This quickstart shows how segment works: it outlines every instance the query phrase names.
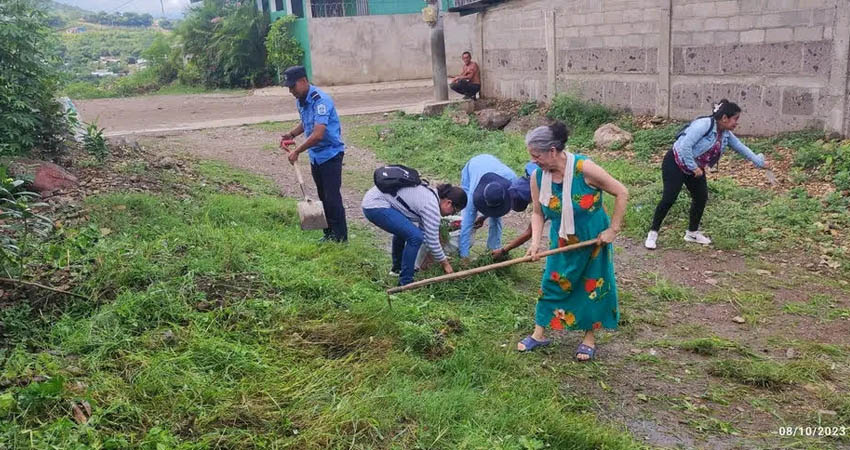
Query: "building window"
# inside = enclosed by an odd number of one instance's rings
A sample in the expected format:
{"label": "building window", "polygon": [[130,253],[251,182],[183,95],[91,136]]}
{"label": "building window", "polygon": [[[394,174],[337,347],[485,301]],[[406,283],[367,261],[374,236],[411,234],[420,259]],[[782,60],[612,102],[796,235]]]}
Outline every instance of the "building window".
{"label": "building window", "polygon": [[291,0],[291,7],[292,5],[291,13],[299,18],[304,18],[304,9],[303,0]]}
{"label": "building window", "polygon": [[312,0],[311,5],[312,17],[338,17],[362,15],[369,15],[368,0]]}

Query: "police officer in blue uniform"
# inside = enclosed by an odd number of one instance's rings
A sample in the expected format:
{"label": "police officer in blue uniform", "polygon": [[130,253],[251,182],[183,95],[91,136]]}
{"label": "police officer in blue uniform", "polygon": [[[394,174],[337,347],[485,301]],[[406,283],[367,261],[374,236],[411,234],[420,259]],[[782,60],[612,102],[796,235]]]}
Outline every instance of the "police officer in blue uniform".
{"label": "police officer in blue uniform", "polygon": [[299,154],[308,151],[312,175],[317,187],[319,197],[323,204],[328,226],[322,241],[346,242],[348,237],[344,206],[340,192],[344,147],[341,137],[340,121],[333,101],[330,96],[310,83],[303,66],[294,66],[287,69],[284,73],[283,85],[289,88],[290,93],[296,98],[301,121],[293,130],[281,137],[285,140],[290,140],[303,133],[307,136],[306,140],[289,153],[288,159],[292,165],[297,161]]}

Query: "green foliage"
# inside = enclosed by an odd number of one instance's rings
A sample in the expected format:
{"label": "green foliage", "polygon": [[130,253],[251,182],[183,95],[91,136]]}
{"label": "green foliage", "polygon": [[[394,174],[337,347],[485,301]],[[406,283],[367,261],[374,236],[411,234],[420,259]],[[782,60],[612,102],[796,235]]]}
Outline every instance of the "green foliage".
{"label": "green foliage", "polygon": [[551,119],[561,120],[566,123],[570,132],[569,145],[578,148],[593,148],[593,134],[598,127],[606,123],[615,121],[618,114],[606,106],[599,104],[585,101],[573,96],[565,94],[558,94],[554,99],[547,115]]}
{"label": "green foliage", "polygon": [[0,166],[0,263],[6,277],[21,276],[24,272],[26,258],[32,250],[31,246],[34,237],[45,238],[52,229],[53,225],[50,219],[35,212],[34,208],[46,206],[42,203],[38,203],[39,195],[35,193],[23,190],[24,181],[8,178],[4,167]]}
{"label": "green foliage", "polygon": [[156,40],[167,40],[164,34],[155,30],[101,29],[91,29],[82,33],[70,34],[64,33],[60,35],[62,42],[62,47],[59,54],[66,66],[66,70],[75,81],[91,80],[90,72],[102,67],[99,60],[102,55],[121,59],[120,71],[124,71],[129,58],[139,58]]}
{"label": "green foliage", "polygon": [[[71,255],[71,268],[82,273],[80,285],[98,301],[73,303],[46,324],[9,330],[13,351],[7,355],[0,381],[7,382],[35,374],[66,380],[59,392],[8,384],[11,398],[0,397],[0,413],[7,402],[10,413],[0,421],[0,446],[11,448],[472,448],[640,448],[629,435],[597,422],[585,403],[563,393],[562,378],[551,370],[538,370],[546,355],[520,355],[499,345],[518,336],[517,327],[530,328],[529,293],[517,289],[521,281],[536,280],[536,275],[510,270],[397,296],[393,308],[387,308],[388,258],[374,249],[381,245],[364,229],[355,230],[359,237],[346,245],[317,245],[320,233],[300,231],[294,200],[281,199],[267,181],[215,164],[205,164],[200,173],[207,186],[190,185],[190,195],[119,194],[89,197],[87,206],[93,222],[73,231],[50,253]],[[95,411],[88,426],[71,423],[67,405],[83,394]],[[221,195],[220,184],[236,182],[262,190],[249,196]],[[37,409],[14,406],[26,396]],[[85,382],[85,394],[71,389]]]}
{"label": "green foliage", "polygon": [[84,147],[87,152],[101,162],[106,159],[109,153],[106,141],[103,135],[104,128],[98,128],[96,123],[93,122],[86,124],[86,132],[83,138]]}
{"label": "green foliage", "polygon": [[292,26],[295,22],[297,17],[293,15],[287,15],[277,20],[273,23],[267,36],[265,43],[268,55],[268,64],[277,71],[281,72],[289,67],[301,64],[304,56],[304,52],[297,40],[293,37]]}
{"label": "green foliage", "polygon": [[204,0],[202,4],[189,10],[184,21],[174,30],[183,42],[183,53],[192,55],[192,61],[198,67],[202,83],[208,87],[254,87],[266,84],[270,78],[266,63],[266,54],[265,41],[269,26],[267,16],[257,11],[253,2],[225,2],[218,0]]}
{"label": "green foliage", "polygon": [[391,132],[381,139],[380,132],[388,127],[386,125],[353,129],[353,139],[360,144],[374,149],[381,159],[392,162],[402,162],[438,179],[456,183],[463,167],[470,158],[478,154],[487,153],[494,155],[518,173],[522,173],[523,168],[529,157],[522,136],[484,130],[474,125],[464,126],[456,124],[446,115],[434,118],[428,118],[410,115],[399,115],[388,125]]}
{"label": "green foliage", "polygon": [[159,84],[164,85],[170,83],[176,79],[181,65],[181,60],[179,50],[177,49],[172,50],[170,40],[166,35],[160,34],[142,54],[143,57],[148,60],[149,67],[147,70],[153,71]]}
{"label": "green foliage", "polygon": [[153,23],[153,16],[147,13],[141,14],[133,12],[117,12],[109,13],[102,11],[96,13],[86,14],[83,18],[86,22],[114,26],[141,27],[150,27]]}
{"label": "green foliage", "polygon": [[50,150],[60,150],[68,130],[68,122],[61,105],[55,101],[60,79],[56,69],[55,46],[50,29],[47,25],[42,2],[25,0],[10,0],[0,2],[0,78],[0,155],[23,153],[37,146]]}
{"label": "green foliage", "polygon": [[660,300],[670,302],[682,302],[690,300],[693,296],[693,292],[683,286],[671,282],[658,276],[654,285],[648,289],[648,292]]}
{"label": "green foliage", "polygon": [[653,155],[666,153],[672,146],[676,139],[676,135],[681,128],[681,124],[675,123],[651,129],[640,129],[633,132],[634,139],[633,144],[635,154],[642,159],[647,160]]}
{"label": "green foliage", "polygon": [[522,104],[517,112],[518,116],[527,116],[537,111],[538,107],[537,103],[534,101],[529,101]]}
{"label": "green foliage", "polygon": [[826,141],[822,140],[805,142],[798,147],[794,155],[794,166],[805,169],[809,175],[813,175],[825,181],[833,182],[837,189],[844,191],[850,190],[850,140],[840,141]]}

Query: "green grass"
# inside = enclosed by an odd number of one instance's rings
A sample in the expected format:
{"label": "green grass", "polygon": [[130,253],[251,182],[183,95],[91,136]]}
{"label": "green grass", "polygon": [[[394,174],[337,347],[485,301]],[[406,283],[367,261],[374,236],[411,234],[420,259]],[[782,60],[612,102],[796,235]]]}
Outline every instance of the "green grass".
{"label": "green grass", "polygon": [[248,127],[264,131],[271,132],[277,132],[284,133],[288,132],[294,128],[297,122],[273,122],[268,121],[260,123],[247,125]]}
{"label": "green grass", "polygon": [[813,317],[825,321],[850,318],[850,308],[838,308],[830,295],[817,294],[810,297],[807,303],[796,302],[786,303],[783,307],[783,311],[790,314]]}
{"label": "green grass", "polygon": [[736,342],[712,336],[712,337],[697,338],[682,342],[678,344],[679,348],[698,354],[708,356],[714,356],[723,351],[737,351],[746,355],[750,353],[746,348]]}
{"label": "green grass", "polygon": [[[53,244],[58,255],[72,254],[70,267],[81,284],[76,290],[91,297],[91,301],[60,302],[41,310],[21,306],[3,311],[7,348],[1,351],[0,381],[9,386],[0,396],[0,447],[17,448],[496,448],[638,448],[630,436],[596,422],[586,401],[564,392],[559,375],[541,367],[545,354],[519,355],[512,346],[532,325],[533,292],[518,291],[514,286],[528,284],[537,272],[513,269],[399,295],[389,310],[384,289],[393,281],[385,274],[389,263],[368,231],[354,227],[358,238],[345,245],[318,245],[319,232],[301,232],[293,202],[268,194],[275,189],[261,179],[206,162],[197,168],[204,184],[190,187],[191,197],[132,193],[88,197],[92,228],[69,230],[69,237]],[[72,423],[68,404],[84,400],[90,403],[94,413],[86,426]],[[257,191],[250,195],[222,195],[221,185],[237,182]],[[24,387],[33,376],[49,377]]]}
{"label": "green grass", "polygon": [[[403,163],[418,170],[426,176],[457,184],[463,167],[472,156],[487,153],[494,155],[516,172],[521,173],[529,157],[525,148],[523,137],[499,132],[492,132],[478,128],[476,125],[464,126],[454,124],[447,115],[431,118],[409,115],[402,115],[395,118],[390,124],[355,127],[347,133],[347,138],[356,146],[366,147],[374,150],[379,159],[392,163]],[[392,131],[384,140],[380,139],[380,132],[387,128]]]}
{"label": "green grass", "polygon": [[694,293],[689,289],[683,286],[676,284],[656,275],[655,284],[647,289],[647,292],[659,300],[666,302],[686,302],[694,298]]}
{"label": "green grass", "polygon": [[767,389],[780,389],[793,385],[823,380],[831,375],[831,370],[824,362],[817,360],[801,360],[784,364],[769,360],[737,359],[723,359],[714,362],[707,371],[712,375],[733,380],[744,384]]}
{"label": "green grass", "polygon": [[[709,185],[709,201],[701,226],[713,239],[715,248],[738,251],[747,254],[793,248],[814,251],[819,243],[831,245],[831,256],[842,263],[843,270],[850,270],[850,253],[832,244],[832,238],[819,229],[819,223],[833,223],[840,227],[850,227],[850,212],[844,205],[847,201],[839,195],[821,199],[810,196],[800,187],[783,194],[754,188],[740,187],[732,179],[721,177],[711,177]],[[463,165],[475,154],[492,153],[519,174],[529,159],[521,136],[483,130],[474,125],[462,126],[455,124],[447,117],[427,118],[417,116],[399,115],[386,124],[374,125],[356,125],[348,128],[346,139],[354,145],[373,149],[381,160],[404,163],[419,170],[427,177],[458,183]],[[662,191],[660,171],[656,165],[639,160],[599,156],[589,152],[595,161],[628,187],[630,195],[624,233],[635,239],[644,239]],[[667,216],[658,244],[665,247],[684,247],[681,236],[687,225],[689,202],[688,194],[684,191]],[[651,130],[636,131],[636,144],[644,153],[666,151],[677,128],[676,124]],[[574,133],[569,143],[572,148],[581,147],[573,139],[580,140]],[[606,196],[606,206],[613,208],[612,199]],[[379,133],[389,129],[382,140]],[[600,113],[595,116],[599,119],[606,116]]]}

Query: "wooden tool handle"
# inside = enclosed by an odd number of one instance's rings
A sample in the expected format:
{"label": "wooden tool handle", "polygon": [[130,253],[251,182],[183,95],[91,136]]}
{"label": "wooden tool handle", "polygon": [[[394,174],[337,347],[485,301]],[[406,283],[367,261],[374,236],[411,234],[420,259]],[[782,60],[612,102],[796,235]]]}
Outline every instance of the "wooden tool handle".
{"label": "wooden tool handle", "polygon": [[[479,267],[467,270],[439,276],[415,282],[402,286],[392,288],[386,291],[388,295],[391,294],[419,288],[431,284],[447,281],[494,270],[525,262],[533,261],[530,255],[510,260]],[[555,254],[578,249],[599,243],[596,239],[593,239],[547,251],[537,254],[541,258]]]}

